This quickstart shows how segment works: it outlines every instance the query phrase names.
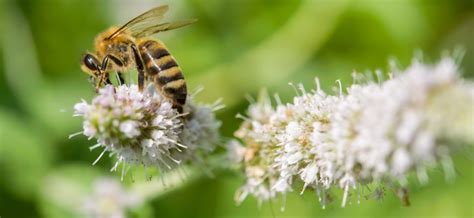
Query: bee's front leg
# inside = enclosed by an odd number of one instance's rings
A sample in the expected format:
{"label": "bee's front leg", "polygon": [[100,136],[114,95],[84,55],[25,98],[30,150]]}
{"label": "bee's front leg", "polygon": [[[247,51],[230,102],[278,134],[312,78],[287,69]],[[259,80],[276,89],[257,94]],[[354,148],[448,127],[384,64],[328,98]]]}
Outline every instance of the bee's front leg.
{"label": "bee's front leg", "polygon": [[97,83],[97,88],[101,86],[102,84],[103,83],[111,85],[112,84],[109,73],[107,72],[107,68],[110,60],[116,65],[120,67],[123,66],[123,62],[118,58],[115,56],[111,54],[107,54],[102,60],[101,65],[99,70],[100,74],[99,72],[100,77],[98,85]]}
{"label": "bee's front leg", "polygon": [[100,71],[106,72],[107,70],[108,64],[110,59],[113,63],[114,64],[120,67],[124,66],[123,65],[123,62],[117,57],[111,54],[107,54],[102,60],[100,69],[102,70]]}

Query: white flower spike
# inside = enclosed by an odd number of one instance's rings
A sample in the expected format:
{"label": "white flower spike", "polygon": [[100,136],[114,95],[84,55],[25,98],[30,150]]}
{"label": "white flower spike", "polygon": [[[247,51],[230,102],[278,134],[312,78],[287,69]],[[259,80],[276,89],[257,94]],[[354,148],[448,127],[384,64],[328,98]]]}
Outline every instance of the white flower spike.
{"label": "white flower spike", "polygon": [[168,100],[155,91],[153,86],[143,92],[139,92],[137,85],[113,87],[109,85],[102,88],[90,104],[84,101],[75,105],[75,116],[83,116],[83,134],[90,139],[94,138],[98,141],[90,150],[102,147],[104,150],[93,164],[96,164],[105,152],[110,152],[112,156],[116,156],[117,161],[111,170],[115,171],[120,163],[122,163],[122,180],[127,165],[142,165],[146,167],[158,167],[158,169],[170,169],[188,160],[195,160],[197,156],[207,155],[214,150],[219,138],[218,129],[221,123],[215,118],[212,107],[201,105],[195,105],[191,98],[187,103],[187,113],[179,114]]}
{"label": "white flower spike", "polygon": [[345,95],[340,87],[333,97],[318,89],[307,93],[300,85],[298,95],[292,102],[285,105],[277,101],[276,109],[272,107],[268,97],[264,97],[248,108],[248,116],[235,134],[245,146],[232,142],[228,154],[244,168],[247,183],[238,190],[236,201],[241,202],[250,194],[254,196],[261,202],[275,198],[277,193],[285,194],[292,191],[298,183],[304,184],[301,190],[310,189],[316,191],[324,208],[331,189],[338,188],[343,190],[342,206],[347,205],[351,198],[349,193],[354,190],[359,203],[361,190],[366,184],[374,182],[381,185],[371,195],[382,196],[379,192],[384,185],[394,189],[404,205],[409,203],[405,176],[414,171],[422,183],[427,182],[426,168],[440,162],[448,179],[452,178],[454,173],[450,154],[464,143],[474,143],[474,85],[459,78],[458,68],[453,59],[445,58],[435,65],[427,65],[416,61],[404,71],[394,69],[393,73],[394,77],[384,82],[370,81],[365,84],[355,84],[348,88]]}

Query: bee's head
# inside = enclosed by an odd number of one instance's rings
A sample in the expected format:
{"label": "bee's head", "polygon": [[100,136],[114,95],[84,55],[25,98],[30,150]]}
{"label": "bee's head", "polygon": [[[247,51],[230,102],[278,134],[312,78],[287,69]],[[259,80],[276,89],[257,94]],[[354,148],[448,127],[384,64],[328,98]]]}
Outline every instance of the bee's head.
{"label": "bee's head", "polygon": [[81,69],[86,73],[89,75],[89,82],[97,89],[102,85],[104,78],[104,74],[101,70],[100,67],[100,63],[97,58],[93,54],[89,53],[85,53],[81,59]]}

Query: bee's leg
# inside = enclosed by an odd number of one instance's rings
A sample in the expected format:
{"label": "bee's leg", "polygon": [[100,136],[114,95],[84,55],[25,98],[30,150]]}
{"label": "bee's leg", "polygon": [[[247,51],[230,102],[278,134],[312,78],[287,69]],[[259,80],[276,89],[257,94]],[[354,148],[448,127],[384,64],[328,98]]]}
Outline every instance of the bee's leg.
{"label": "bee's leg", "polygon": [[145,79],[144,72],[143,70],[139,70],[138,73],[138,82],[139,90],[142,91],[143,91],[145,84]]}
{"label": "bee's leg", "polygon": [[117,80],[119,83],[119,85],[121,85],[125,84],[125,81],[123,77],[123,73],[119,71],[117,71],[116,74]]}
{"label": "bee's leg", "polygon": [[123,62],[118,58],[110,54],[107,54],[102,60],[100,68],[100,72],[101,71],[106,74],[101,77],[104,77],[100,80],[98,85],[100,86],[102,82],[106,81],[105,82],[105,84],[109,84],[110,85],[112,84],[109,73],[107,73],[107,67],[109,63],[109,59],[110,60],[115,64],[120,67],[123,66]]}
{"label": "bee's leg", "polygon": [[105,84],[111,85],[112,83],[110,79],[110,77],[108,73],[107,73],[105,77],[106,79],[105,80]]}
{"label": "bee's leg", "polygon": [[106,72],[101,72],[101,71],[102,70],[98,69],[99,72],[98,81],[96,85],[96,93],[98,93],[101,86],[105,79],[105,76],[107,76],[103,74]]}
{"label": "bee's leg", "polygon": [[123,65],[123,62],[118,58],[110,54],[108,54],[102,59],[102,63],[100,68],[104,73],[107,69],[107,67],[110,59],[113,63],[120,67],[124,66]]}
{"label": "bee's leg", "polygon": [[143,90],[145,83],[145,71],[143,62],[139,53],[139,51],[136,45],[134,44],[131,45],[131,46],[137,69],[138,73],[138,83],[139,91],[143,91]]}

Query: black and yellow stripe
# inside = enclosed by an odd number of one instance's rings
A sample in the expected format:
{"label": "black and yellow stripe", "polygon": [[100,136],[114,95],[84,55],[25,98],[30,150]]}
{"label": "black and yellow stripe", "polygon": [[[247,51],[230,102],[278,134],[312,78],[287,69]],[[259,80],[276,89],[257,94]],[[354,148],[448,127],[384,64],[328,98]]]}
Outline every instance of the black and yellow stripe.
{"label": "black and yellow stripe", "polygon": [[185,104],[187,95],[187,89],[183,74],[175,59],[171,55],[164,45],[160,42],[155,40],[148,40],[140,43],[140,51],[145,68],[148,75],[153,81],[158,90],[165,96],[173,100],[174,106],[176,108],[180,111],[182,111],[182,106]]}

